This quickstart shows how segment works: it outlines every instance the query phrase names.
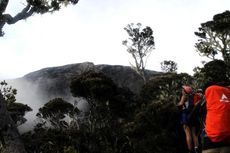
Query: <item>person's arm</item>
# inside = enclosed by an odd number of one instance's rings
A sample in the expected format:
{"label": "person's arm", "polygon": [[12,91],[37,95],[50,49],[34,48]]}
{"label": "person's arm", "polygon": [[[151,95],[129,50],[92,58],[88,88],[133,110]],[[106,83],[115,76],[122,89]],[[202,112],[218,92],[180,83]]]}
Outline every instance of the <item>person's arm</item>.
{"label": "person's arm", "polygon": [[182,95],[180,100],[177,105],[178,106],[183,106],[186,100],[186,94],[184,90],[182,90]]}

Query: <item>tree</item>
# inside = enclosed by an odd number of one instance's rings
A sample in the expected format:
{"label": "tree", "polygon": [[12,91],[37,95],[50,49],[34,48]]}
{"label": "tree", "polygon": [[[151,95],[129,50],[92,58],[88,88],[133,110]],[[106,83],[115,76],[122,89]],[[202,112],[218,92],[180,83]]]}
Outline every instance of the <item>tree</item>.
{"label": "tree", "polygon": [[0,114],[1,112],[0,119],[1,124],[0,127],[0,133],[1,141],[3,148],[1,148],[1,152],[4,153],[26,153],[24,146],[20,138],[20,135],[16,126],[10,115],[10,114],[7,109],[6,102],[0,91]]}
{"label": "tree", "polygon": [[213,20],[202,23],[200,29],[199,27],[199,32],[195,32],[195,35],[199,37],[198,43],[194,44],[197,49],[197,50],[202,56],[206,56],[210,58],[215,59],[216,55],[220,54],[227,65],[230,65],[230,16],[230,11],[225,11],[225,12],[218,14],[217,14],[213,16]]}
{"label": "tree", "polygon": [[129,24],[123,29],[128,33],[129,37],[127,40],[122,41],[122,44],[126,46],[127,48],[128,53],[130,53],[134,59],[135,63],[135,67],[134,67],[137,73],[143,78],[144,82],[146,82],[145,72],[146,62],[147,64],[147,59],[153,49],[154,49],[155,45],[153,34],[153,32],[151,28],[147,26],[144,28],[141,27],[143,26],[139,23],[138,22],[135,26],[132,22],[131,24]]}
{"label": "tree", "polygon": [[38,117],[44,119],[50,123],[50,125],[57,129],[64,129],[68,127],[69,126],[67,122],[64,120],[66,116],[70,116],[74,113],[74,109],[75,110],[73,105],[65,101],[61,98],[56,98],[51,100],[47,103],[41,108],[39,108],[39,112],[37,114]]}
{"label": "tree", "polygon": [[58,11],[61,7],[61,5],[77,4],[79,0],[26,0],[25,8],[20,12],[14,16],[13,16],[9,14],[4,14],[9,2],[9,0],[0,0],[0,37],[4,36],[3,28],[6,23],[9,24],[14,24],[19,21],[25,19],[26,19],[31,16],[35,13],[42,14],[50,12]]}
{"label": "tree", "polygon": [[165,102],[166,101],[173,102],[177,103],[178,100],[179,102],[178,95],[180,95],[182,88],[183,85],[189,84],[189,85],[193,84],[193,77],[186,73],[182,73],[178,74],[174,73],[166,73],[162,75],[160,75],[158,76],[153,79],[148,81],[142,88],[141,92],[141,96],[144,100],[145,101],[149,102],[154,101],[161,101]]}
{"label": "tree", "polygon": [[[196,80],[198,80],[199,84],[199,88],[202,88],[205,92],[206,87],[207,87],[213,84],[214,83],[218,83],[219,85],[226,86],[225,82],[229,82],[230,74],[230,70],[226,63],[222,60],[214,60],[205,64],[204,65],[199,71],[194,74]],[[222,80],[222,82],[217,81],[219,80]],[[222,73],[224,71],[227,73]]]}
{"label": "tree", "polygon": [[168,60],[164,60],[166,61],[161,62],[161,69],[165,72],[176,72],[177,70],[177,63],[173,62],[175,61]]}
{"label": "tree", "polygon": [[17,90],[8,85],[8,83],[4,80],[5,81],[1,81],[0,84],[0,91],[2,94],[4,98],[7,102],[8,104],[10,103],[14,103],[16,100],[15,95],[17,94]]}
{"label": "tree", "polygon": [[[117,91],[117,87],[111,79],[107,77],[102,73],[91,71],[87,71],[72,80],[70,86],[71,92],[74,97],[84,97],[87,101],[89,105],[89,119],[91,120],[93,129],[97,127],[102,127],[107,124],[108,126],[108,123],[111,119],[112,112],[120,112],[112,109],[116,109],[119,104],[119,101],[115,101],[113,97],[115,97]],[[124,104],[123,107],[124,109]]]}
{"label": "tree", "polygon": [[29,106],[24,104],[18,103],[16,103],[16,100],[15,95],[17,94],[17,90],[13,88],[6,83],[6,81],[1,81],[0,84],[0,120],[1,124],[0,129],[0,135],[1,143],[3,147],[0,151],[3,153],[25,153],[24,145],[20,139],[20,135],[17,128],[17,125],[23,124],[26,120],[24,117],[25,113],[32,110]]}
{"label": "tree", "polygon": [[[76,76],[71,82],[70,88],[71,92],[74,97],[84,97],[87,101],[89,105],[89,111],[86,117],[87,121],[84,129],[88,129],[85,132],[87,136],[88,142],[87,146],[89,146],[89,152],[97,153],[106,152],[114,153],[117,152],[126,152],[122,149],[129,145],[127,137],[122,134],[122,126],[128,117],[134,112],[132,108],[134,104],[134,97],[131,91],[127,89],[117,87],[113,80],[100,72],[91,71],[83,72],[80,76]],[[82,128],[79,129],[82,130]]]}
{"label": "tree", "polygon": [[118,87],[113,81],[112,79],[108,77],[104,74],[100,72],[91,71],[87,71],[73,79],[70,86],[71,92],[74,97],[83,97],[86,99],[89,104],[91,108],[90,108],[94,115],[100,118],[99,122],[100,121],[106,120],[106,117],[110,117],[109,113],[113,119],[123,117],[127,117],[127,111],[131,112],[131,107],[134,107],[135,104],[134,99],[134,95],[129,89],[125,88]]}
{"label": "tree", "polygon": [[0,82],[0,91],[2,95],[6,102],[7,109],[9,112],[11,117],[16,125],[18,126],[26,122],[27,120],[27,119],[23,117],[25,116],[26,112],[32,111],[32,108],[25,104],[20,103],[16,102],[16,98],[17,90],[11,86],[9,86],[7,82],[5,80]]}

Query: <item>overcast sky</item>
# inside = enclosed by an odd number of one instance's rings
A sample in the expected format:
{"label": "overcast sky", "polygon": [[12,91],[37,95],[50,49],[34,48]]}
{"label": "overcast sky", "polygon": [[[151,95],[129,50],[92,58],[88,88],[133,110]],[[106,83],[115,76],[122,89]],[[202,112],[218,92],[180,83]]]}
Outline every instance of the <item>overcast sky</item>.
{"label": "overcast sky", "polygon": [[[160,71],[160,63],[164,60],[174,60],[178,65],[178,72],[183,72],[192,73],[193,67],[201,65],[201,61],[206,59],[199,56],[194,46],[197,41],[197,37],[193,33],[199,29],[201,23],[211,20],[214,15],[229,10],[230,4],[230,0],[80,0],[78,4],[74,6],[63,7],[60,11],[52,14],[38,15],[34,15],[26,20],[21,21],[13,25],[4,27],[5,35],[0,41],[0,79],[15,78],[20,77],[30,72],[38,70],[43,68],[83,62],[92,62],[96,64],[125,65],[129,66],[133,61],[131,55],[126,52],[126,48],[122,45],[122,41],[129,37],[123,28],[128,24],[141,22],[143,26],[149,26],[153,29],[156,46],[148,60],[147,65],[147,69]],[[11,0],[5,13],[15,14],[22,9],[24,0]]]}

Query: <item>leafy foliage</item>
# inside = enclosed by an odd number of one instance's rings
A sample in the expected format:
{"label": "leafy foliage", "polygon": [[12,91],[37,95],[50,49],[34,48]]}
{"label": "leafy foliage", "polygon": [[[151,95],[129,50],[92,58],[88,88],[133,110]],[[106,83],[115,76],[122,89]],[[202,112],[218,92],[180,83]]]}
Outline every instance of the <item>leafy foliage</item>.
{"label": "leafy foliage", "polygon": [[221,54],[222,57],[225,62],[229,65],[230,65],[230,43],[229,45],[230,37],[230,28],[229,30],[230,22],[230,11],[225,11],[225,12],[218,14],[217,14],[213,16],[213,20],[202,23],[200,29],[199,27],[199,32],[195,32],[195,35],[199,37],[198,43],[194,44],[197,49],[197,50],[201,55],[209,57],[213,59],[215,59],[216,55]]}
{"label": "leafy foliage", "polygon": [[174,102],[178,100],[177,98],[180,93],[181,93],[182,85],[188,84],[192,84],[193,80],[192,76],[186,73],[177,74],[175,73],[167,73],[157,77],[152,80],[148,81],[143,87],[141,92],[141,96],[144,100],[145,101],[149,102],[150,101],[154,101],[156,100],[163,101],[167,100],[168,101]]}
{"label": "leafy foliage", "polygon": [[30,4],[32,8],[33,6],[34,12],[43,14],[44,13],[48,12],[52,12],[60,9],[63,4],[66,6],[67,5],[71,3],[74,4],[78,3],[78,0],[27,0],[28,4]]}
{"label": "leafy foliage", "polygon": [[139,23],[136,24],[136,26],[132,23],[130,24],[129,24],[123,29],[128,33],[129,37],[127,40],[122,41],[122,44],[126,46],[127,48],[127,52],[131,54],[134,59],[135,63],[135,67],[134,67],[137,73],[142,77],[144,81],[146,81],[145,74],[145,68],[147,60],[148,57],[153,49],[154,49],[155,45],[153,34],[153,32],[151,28],[147,26],[144,28],[141,27],[143,26]]}
{"label": "leafy foliage", "polygon": [[[91,71],[88,71],[73,79],[70,86],[71,92],[74,96],[78,96],[86,98],[92,108],[98,109],[98,111],[101,111],[100,114],[108,115],[108,111],[114,115],[122,116],[122,112],[124,116],[125,111],[121,110],[127,109],[127,105],[135,105],[133,101],[134,94],[128,89],[126,88],[120,88],[116,86],[112,80],[104,75],[103,73]],[[130,96],[125,96],[128,95]]]}
{"label": "leafy foliage", "polygon": [[67,115],[73,115],[74,111],[76,110],[73,105],[65,101],[61,98],[56,98],[51,100],[47,103],[41,108],[40,108],[38,113],[37,114],[38,117],[44,119],[50,123],[54,128],[59,129],[64,129],[68,127],[68,123],[64,120]]}
{"label": "leafy foliage", "polygon": [[203,88],[203,90],[205,90],[207,86],[208,86],[212,84],[227,85],[229,84],[230,76],[230,71],[229,66],[227,66],[225,62],[221,60],[214,60],[205,64],[203,68],[201,68],[199,72],[195,73],[194,75],[197,81],[199,82],[200,86],[199,88]]}
{"label": "leafy foliage", "polygon": [[114,87],[115,89],[115,85],[111,79],[107,78],[104,74],[100,73],[96,73],[94,71],[90,71],[83,73],[81,76],[77,77],[72,81],[70,87],[72,95],[75,96],[85,97],[87,100],[96,99],[100,100],[105,101],[114,95],[115,92]]}
{"label": "leafy foliage", "polygon": [[4,80],[5,81],[1,81],[0,84],[0,89],[4,99],[8,102],[6,103],[14,103],[16,100],[15,95],[17,94],[17,90],[8,85],[8,83]]}
{"label": "leafy foliage", "polygon": [[88,131],[84,131],[89,134],[90,138],[89,146],[92,147],[88,149],[94,152],[125,152],[126,148],[130,148],[129,141],[123,133],[122,127],[125,122],[130,119],[134,111],[135,106],[134,95],[131,91],[125,88],[121,88],[116,86],[112,80],[104,75],[103,73],[91,71],[88,71],[72,80],[70,88],[74,96],[82,96],[88,100],[90,107],[88,118],[89,122],[84,123],[87,130]]}
{"label": "leafy foliage", "polygon": [[24,117],[26,113],[27,112],[32,111],[31,107],[28,106],[28,105],[20,103],[9,103],[7,106],[7,108],[10,113],[10,115],[13,120],[17,126],[21,125],[27,121],[25,117],[24,119]]}
{"label": "leafy foliage", "polygon": [[7,104],[7,109],[10,113],[10,115],[16,125],[18,126],[26,122],[27,121],[24,117],[26,113],[27,112],[32,111],[32,108],[25,104],[19,103],[16,102],[16,98],[15,97],[17,93],[17,90],[13,88],[14,87],[8,85],[8,84],[5,80],[0,82],[0,91],[2,94],[4,99],[6,100]]}
{"label": "leafy foliage", "polygon": [[[41,129],[35,132],[28,132],[22,135],[22,137],[24,141],[26,149],[28,153],[41,152],[47,153],[54,152],[65,152],[63,151],[68,149],[66,149],[70,144],[70,146],[74,146],[75,145],[71,138],[73,133],[69,133],[69,131],[68,130],[64,131],[61,131],[57,129]],[[76,147],[72,148],[73,149]]]}
{"label": "leafy foliage", "polygon": [[170,102],[162,104],[161,100],[160,102],[155,101],[155,102],[148,105],[145,109],[140,112],[136,114],[134,122],[129,133],[131,141],[132,140],[135,152],[138,153],[147,153],[151,152],[158,153],[168,152],[173,153],[181,153],[185,151],[185,146],[183,136],[183,131],[179,122],[179,113],[177,109],[174,104]]}
{"label": "leafy foliage", "polygon": [[177,63],[173,62],[175,61],[168,60],[164,60],[166,61],[161,62],[161,69],[165,72],[176,72],[177,70]]}

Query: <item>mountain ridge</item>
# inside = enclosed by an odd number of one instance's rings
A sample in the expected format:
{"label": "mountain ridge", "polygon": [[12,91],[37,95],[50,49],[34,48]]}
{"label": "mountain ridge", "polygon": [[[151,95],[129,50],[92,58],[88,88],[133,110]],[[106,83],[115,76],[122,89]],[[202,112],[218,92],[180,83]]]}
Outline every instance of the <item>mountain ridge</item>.
{"label": "mountain ridge", "polygon": [[[8,84],[17,89],[18,93],[16,96],[17,102],[23,103],[29,105],[34,111],[26,113],[27,123],[24,125],[26,128],[30,126],[33,127],[32,125],[35,121],[37,110],[50,100],[56,98],[61,98],[71,103],[79,100],[77,98],[72,96],[71,92],[69,87],[71,82],[71,79],[77,76],[82,74],[84,72],[91,70],[104,73],[107,77],[111,78],[114,82],[116,84],[120,87],[124,87],[128,88],[133,92],[137,94],[139,93],[143,84],[143,80],[135,71],[135,70],[128,66],[116,65],[111,65],[103,64],[95,65],[90,62],[86,62],[82,63],[77,63],[60,66],[44,68],[27,74],[22,77],[10,80]],[[149,79],[161,73],[160,72],[147,70],[146,72],[148,80]],[[83,109],[86,108],[82,105],[78,106]]]}
{"label": "mountain ridge", "polygon": [[[127,87],[133,92],[137,94],[139,93],[144,82],[140,76],[130,66],[114,65],[102,64],[96,65],[91,62],[85,62],[81,63],[68,64],[62,66],[50,67],[44,68],[27,74],[22,77],[10,80],[9,83],[14,88],[18,90],[17,100],[20,102],[25,103],[32,106],[32,108],[38,108],[50,100],[59,97],[64,99],[70,102],[74,102],[74,98],[71,93],[69,88],[71,81],[71,79],[82,74],[84,72],[91,70],[104,73],[107,77],[111,78],[114,82],[116,84],[120,87]],[[152,78],[161,73],[156,71],[146,70],[146,75],[147,79]],[[41,105],[36,105],[39,103]]]}
{"label": "mountain ridge", "polygon": [[[95,65],[91,62],[86,62],[82,63],[79,63],[64,65],[63,66],[51,67],[44,68],[33,72],[31,72],[23,76],[22,79],[24,79],[31,82],[39,83],[43,83],[44,79],[52,82],[54,83],[49,84],[51,82],[45,82],[48,83],[47,85],[53,86],[53,87],[57,85],[61,87],[68,88],[70,82],[72,78],[76,76],[81,74],[86,71],[91,70],[102,72],[107,76],[111,78],[118,86],[123,87],[127,87],[132,91],[137,94],[140,90],[140,88],[143,84],[142,78],[129,66],[115,65],[101,64]],[[160,73],[161,72],[146,70],[146,75],[148,79]],[[61,85],[60,81],[63,81],[64,86],[62,85]]]}

